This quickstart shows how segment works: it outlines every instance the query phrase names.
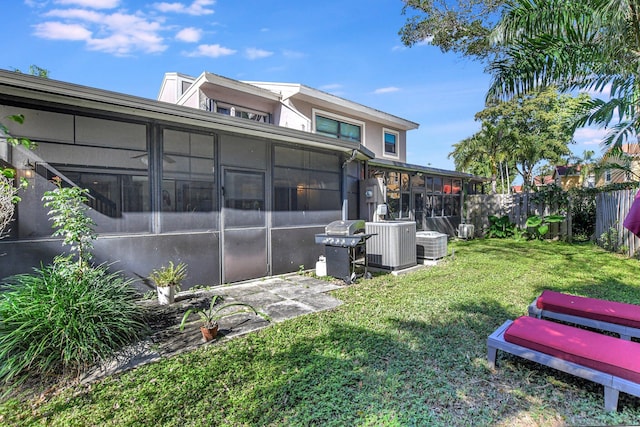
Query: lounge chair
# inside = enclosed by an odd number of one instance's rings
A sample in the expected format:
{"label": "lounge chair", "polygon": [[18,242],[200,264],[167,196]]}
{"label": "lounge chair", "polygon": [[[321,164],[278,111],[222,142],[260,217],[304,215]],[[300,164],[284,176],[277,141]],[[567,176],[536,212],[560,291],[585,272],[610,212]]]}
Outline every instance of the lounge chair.
{"label": "lounge chair", "polygon": [[497,351],[500,350],[603,385],[604,389],[605,411],[617,411],[619,391],[640,397],[640,343],[633,342],[571,326],[532,317],[523,316],[513,321],[507,321],[487,338],[487,356],[489,365],[493,370],[496,366]]}
{"label": "lounge chair", "polygon": [[558,320],[618,334],[623,339],[629,340],[633,337],[640,338],[640,306],[637,305],[592,298],[571,295],[553,291],[545,290],[528,308],[529,316]]}

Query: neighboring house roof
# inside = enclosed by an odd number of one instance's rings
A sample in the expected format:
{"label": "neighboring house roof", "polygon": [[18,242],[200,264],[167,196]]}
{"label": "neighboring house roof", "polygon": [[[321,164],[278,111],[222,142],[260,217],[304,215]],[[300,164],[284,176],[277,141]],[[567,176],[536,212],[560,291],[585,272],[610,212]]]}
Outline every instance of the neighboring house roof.
{"label": "neighboring house roof", "polygon": [[575,176],[580,175],[580,172],[582,168],[582,165],[557,165],[554,172],[554,176]]}
{"label": "neighboring house roof", "polygon": [[536,186],[541,186],[548,185],[554,183],[554,180],[552,175],[547,175],[543,176],[535,176],[533,179],[533,184]]}
{"label": "neighboring house roof", "polygon": [[636,143],[631,143],[633,144],[624,144],[621,146],[621,150],[625,153],[632,156],[640,156],[640,144]]}

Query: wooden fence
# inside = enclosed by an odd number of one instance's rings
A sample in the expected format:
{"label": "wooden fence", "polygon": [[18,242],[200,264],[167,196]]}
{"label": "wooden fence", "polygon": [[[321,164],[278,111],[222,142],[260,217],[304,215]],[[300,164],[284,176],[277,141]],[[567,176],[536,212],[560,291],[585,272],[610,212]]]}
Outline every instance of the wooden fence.
{"label": "wooden fence", "polygon": [[[610,251],[623,253],[633,258],[640,253],[640,239],[623,227],[623,222],[630,209],[638,190],[634,189],[628,189],[608,192],[598,193],[596,197],[596,225],[593,239],[601,246]],[[511,221],[519,226],[523,227],[529,215],[542,215],[558,214],[557,208],[532,203],[530,194],[505,195],[497,194],[495,195],[467,195],[465,202],[465,214],[466,222],[474,225],[476,236],[482,236],[489,227],[488,215],[494,215],[499,216],[508,215]],[[571,215],[566,212],[559,212],[568,219],[557,227],[551,227],[551,236],[571,240]]]}
{"label": "wooden fence", "polygon": [[[512,223],[514,223],[521,228],[525,226],[527,218],[533,215],[546,216],[559,213],[557,206],[549,206],[539,203],[534,203],[531,199],[531,194],[518,194],[468,195],[465,198],[465,218],[467,223],[474,225],[476,236],[481,236],[489,227],[489,222],[488,218],[490,215],[501,216],[507,215]],[[559,224],[550,224],[550,238],[570,238],[570,229],[571,218],[568,217],[567,220]],[[559,214],[567,215],[566,211]]]}
{"label": "wooden fence", "polygon": [[630,209],[637,192],[636,188],[603,193],[598,193],[596,200],[596,212],[597,210],[595,236],[599,245],[611,251],[624,253],[630,257],[634,257],[640,248],[640,239],[623,227],[623,222]]}

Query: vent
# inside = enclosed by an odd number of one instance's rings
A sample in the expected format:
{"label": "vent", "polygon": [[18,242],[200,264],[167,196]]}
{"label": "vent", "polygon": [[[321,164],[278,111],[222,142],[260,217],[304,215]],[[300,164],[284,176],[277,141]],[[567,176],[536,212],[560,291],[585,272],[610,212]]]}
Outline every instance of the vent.
{"label": "vent", "polygon": [[448,235],[433,231],[421,231],[421,232],[416,233],[417,256],[421,259],[426,259],[433,260],[442,258],[447,255],[447,249]]}
{"label": "vent", "polygon": [[366,241],[366,250],[368,265],[392,270],[406,268],[417,264],[416,255],[416,223],[412,221],[389,221],[385,222],[366,222],[366,234],[376,234]]}
{"label": "vent", "polygon": [[473,239],[474,237],[475,232],[475,228],[473,224],[459,224],[458,229],[458,238],[467,240],[468,239]]}

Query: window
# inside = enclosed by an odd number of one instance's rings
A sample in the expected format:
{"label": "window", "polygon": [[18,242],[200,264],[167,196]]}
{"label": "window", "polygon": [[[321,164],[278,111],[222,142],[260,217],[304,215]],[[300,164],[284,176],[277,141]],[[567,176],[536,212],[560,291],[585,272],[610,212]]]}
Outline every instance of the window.
{"label": "window", "polygon": [[217,227],[217,216],[218,206],[215,170],[215,147],[213,135],[203,134],[170,129],[163,129],[162,182],[161,201],[162,219],[162,231],[168,231],[214,229]]}
{"label": "window", "polygon": [[409,176],[407,173],[391,172],[387,172],[387,198],[388,214],[391,219],[404,219],[410,217],[410,204],[409,181]]}
{"label": "window", "polygon": [[321,115],[315,115],[315,125],[316,133],[330,137],[343,140],[361,142],[362,140],[362,126],[355,123],[350,123]]}
{"label": "window", "polygon": [[220,114],[227,115],[263,123],[271,123],[271,114],[267,112],[255,110],[248,108],[208,99],[208,105],[204,108],[209,111],[213,111]]}
{"label": "window", "polygon": [[30,111],[29,115],[42,117],[50,131],[51,139],[34,134],[33,140],[38,143],[37,152],[31,153],[24,150],[12,149],[13,164],[30,164],[34,172],[29,179],[31,185],[39,191],[25,192],[20,206],[25,207],[18,212],[14,237],[27,239],[51,236],[52,230],[47,217],[47,210],[43,207],[38,194],[40,189],[49,190],[54,188],[49,180],[56,176],[60,177],[64,186],[77,186],[89,190],[87,205],[92,208],[87,213],[96,223],[95,231],[99,233],[149,232],[150,192],[148,170],[147,127],[143,124],[77,115]]}
{"label": "window", "polygon": [[191,87],[192,83],[192,82],[184,80],[181,83],[181,94],[183,94]]}
{"label": "window", "polygon": [[274,183],[273,196],[274,204],[273,223],[278,226],[331,222],[339,214],[342,205],[341,190],[341,168],[339,157],[333,154],[276,146],[274,150]]}
{"label": "window", "polygon": [[384,151],[385,155],[398,156],[398,150],[397,146],[398,144],[399,134],[396,132],[384,129],[383,133],[384,137]]}

